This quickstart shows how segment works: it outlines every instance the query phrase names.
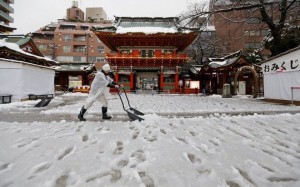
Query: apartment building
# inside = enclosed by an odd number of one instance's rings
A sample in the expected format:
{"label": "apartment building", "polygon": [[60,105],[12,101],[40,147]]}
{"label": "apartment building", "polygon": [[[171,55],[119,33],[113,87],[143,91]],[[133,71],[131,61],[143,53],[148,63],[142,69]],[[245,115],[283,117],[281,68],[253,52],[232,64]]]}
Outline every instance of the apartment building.
{"label": "apartment building", "polygon": [[89,8],[86,8],[86,20],[91,20],[91,19],[95,21],[107,20],[107,15],[105,11],[102,7],[93,7]]}
{"label": "apartment building", "polygon": [[9,24],[14,22],[13,16],[12,18],[10,15],[10,14],[14,13],[14,10],[10,5],[14,3],[14,0],[0,0],[0,33],[12,32],[12,31],[16,29],[11,27],[10,28]]}
{"label": "apartment building", "polygon": [[[244,51],[253,51],[254,49],[263,48],[262,42],[268,35],[270,31],[269,27],[265,23],[260,20],[261,16],[258,9],[253,9],[251,10],[241,10],[225,12],[215,14],[211,17],[211,21],[215,27],[217,37],[222,39],[222,43],[224,44],[225,53],[224,55],[232,53],[242,49]],[[210,8],[213,8],[214,10],[223,9],[229,9],[233,6],[233,2],[229,1],[221,0],[210,0]],[[286,24],[295,25],[300,25],[300,16],[299,12],[300,10],[299,6],[289,13],[286,20]],[[270,3],[267,8],[268,13],[272,16],[273,19],[279,17],[280,11],[278,6],[274,4]],[[263,50],[263,54],[267,56],[271,55],[268,50]],[[244,4],[240,4],[239,7],[246,5]],[[250,1],[246,1],[249,6]]]}
{"label": "apartment building", "polygon": [[54,23],[49,24],[32,33],[32,37],[35,43],[43,54],[48,57],[61,63],[61,67],[57,69],[56,83],[64,88],[67,84],[69,88],[75,81],[77,85],[85,85],[89,84],[88,76],[91,72],[91,66],[97,68],[101,66],[101,64],[105,62],[105,53],[109,52],[109,50],[90,29],[94,26],[103,26],[107,27],[112,25],[112,21],[108,20],[95,21],[91,22],[87,21],[80,21],[81,18],[84,18],[84,14],[80,14],[83,12],[76,6],[72,5],[72,7],[67,10],[67,19],[61,19]]}

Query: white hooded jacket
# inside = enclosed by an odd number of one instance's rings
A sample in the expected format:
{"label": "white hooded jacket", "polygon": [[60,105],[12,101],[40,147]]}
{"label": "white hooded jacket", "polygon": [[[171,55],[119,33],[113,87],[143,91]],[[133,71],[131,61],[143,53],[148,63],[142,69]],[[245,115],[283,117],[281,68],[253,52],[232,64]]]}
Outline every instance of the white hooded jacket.
{"label": "white hooded jacket", "polygon": [[108,84],[113,82],[113,80],[107,75],[106,75],[101,71],[97,71],[96,75],[91,85],[90,94],[97,96],[102,94],[106,94],[109,90],[109,87],[107,87]]}
{"label": "white hooded jacket", "polygon": [[97,100],[98,100],[101,102],[103,107],[107,107],[108,105],[108,103],[106,97],[109,93],[110,86],[109,88],[108,85],[112,83],[113,83],[113,79],[111,78],[103,72],[103,70],[101,71],[97,71],[97,72],[93,81],[91,85],[91,88],[87,99],[84,105],[84,108],[87,109]]}

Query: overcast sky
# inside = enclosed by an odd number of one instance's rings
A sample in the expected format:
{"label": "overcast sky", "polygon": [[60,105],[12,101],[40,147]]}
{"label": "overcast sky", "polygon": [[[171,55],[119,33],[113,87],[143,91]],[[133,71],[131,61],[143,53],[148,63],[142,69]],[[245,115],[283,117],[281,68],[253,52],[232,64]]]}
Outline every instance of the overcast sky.
{"label": "overcast sky", "polygon": [[[151,17],[162,17],[177,16],[181,13],[187,10],[188,5],[193,2],[206,1],[204,0],[77,0],[80,8],[85,12],[86,7],[103,7],[107,14],[109,19],[114,19],[114,16]],[[9,25],[18,29],[13,34],[24,34],[35,31],[44,26],[52,22],[57,22],[57,19],[64,18],[66,17],[66,9],[72,6],[72,0],[15,0],[12,6],[14,9],[14,14],[10,15],[14,18],[14,23]]]}

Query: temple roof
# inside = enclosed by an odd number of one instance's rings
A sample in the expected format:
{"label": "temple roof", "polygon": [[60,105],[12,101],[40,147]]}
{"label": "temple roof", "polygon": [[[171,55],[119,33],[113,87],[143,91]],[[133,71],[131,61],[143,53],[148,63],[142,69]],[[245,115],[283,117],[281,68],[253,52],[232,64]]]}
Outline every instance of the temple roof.
{"label": "temple roof", "polygon": [[61,65],[56,67],[56,70],[62,72],[85,72],[83,71],[89,72],[93,71],[95,69],[95,65],[93,64],[77,64],[74,63],[70,64],[61,64]]}
{"label": "temple roof", "polygon": [[92,29],[101,41],[108,47],[113,51],[117,51],[117,48],[121,47],[152,46],[159,46],[163,47],[169,46],[177,48],[177,51],[182,51],[196,39],[200,33],[198,29],[185,28],[180,26],[178,17],[169,17],[165,18],[161,17],[156,17],[152,18],[148,17],[115,17],[115,22],[114,20],[113,26],[105,27],[92,27]]}
{"label": "temple roof", "polygon": [[[29,46],[30,45],[25,45],[27,43],[20,42],[22,43],[18,44],[17,40],[13,42],[11,40],[10,42],[6,41],[8,39],[7,38],[1,39],[0,40],[0,47],[1,51],[0,56],[2,58],[17,60],[19,60],[30,63],[39,65],[48,66],[55,66],[60,64],[56,61],[55,61],[43,56],[43,55],[36,54],[35,50],[31,49],[30,52],[26,51],[26,50]],[[25,47],[20,47],[24,45]]]}
{"label": "temple roof", "polygon": [[181,27],[179,23],[179,18],[177,17],[115,17],[115,22],[114,20],[113,26],[105,27],[93,27],[93,30],[98,31],[113,32],[122,34],[125,33],[143,33],[147,34],[166,33],[174,33],[181,32],[188,33],[196,30],[194,30],[189,28]]}
{"label": "temple roof", "polygon": [[0,33],[5,32],[3,33],[7,32],[11,32],[17,29],[12,27],[8,25],[7,26],[4,22],[0,22]]}
{"label": "temple roof", "polygon": [[217,68],[222,67],[229,66],[234,63],[240,58],[241,52],[242,51],[238,51],[236,52],[221,58],[209,58],[209,60],[208,65],[213,68]]}
{"label": "temple roof", "polygon": [[203,65],[198,66],[196,67],[195,65],[194,69],[198,71],[196,72],[201,72],[214,71],[223,70],[227,68],[232,68],[238,67],[244,65],[250,65],[250,63],[242,53],[242,51],[238,51],[236,52],[220,58],[209,58],[208,62],[207,62]]}

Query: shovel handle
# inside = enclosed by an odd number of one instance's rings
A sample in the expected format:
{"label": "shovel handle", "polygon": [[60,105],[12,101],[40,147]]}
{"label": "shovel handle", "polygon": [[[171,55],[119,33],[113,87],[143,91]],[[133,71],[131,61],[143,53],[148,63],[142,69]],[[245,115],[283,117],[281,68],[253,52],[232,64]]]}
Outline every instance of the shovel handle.
{"label": "shovel handle", "polygon": [[126,97],[128,104],[128,105],[131,109],[130,103],[128,98],[124,87],[123,86],[123,91]]}
{"label": "shovel handle", "polygon": [[117,92],[121,101],[122,105],[124,110],[127,111],[125,108],[123,101],[120,95],[119,89],[117,89]]}

